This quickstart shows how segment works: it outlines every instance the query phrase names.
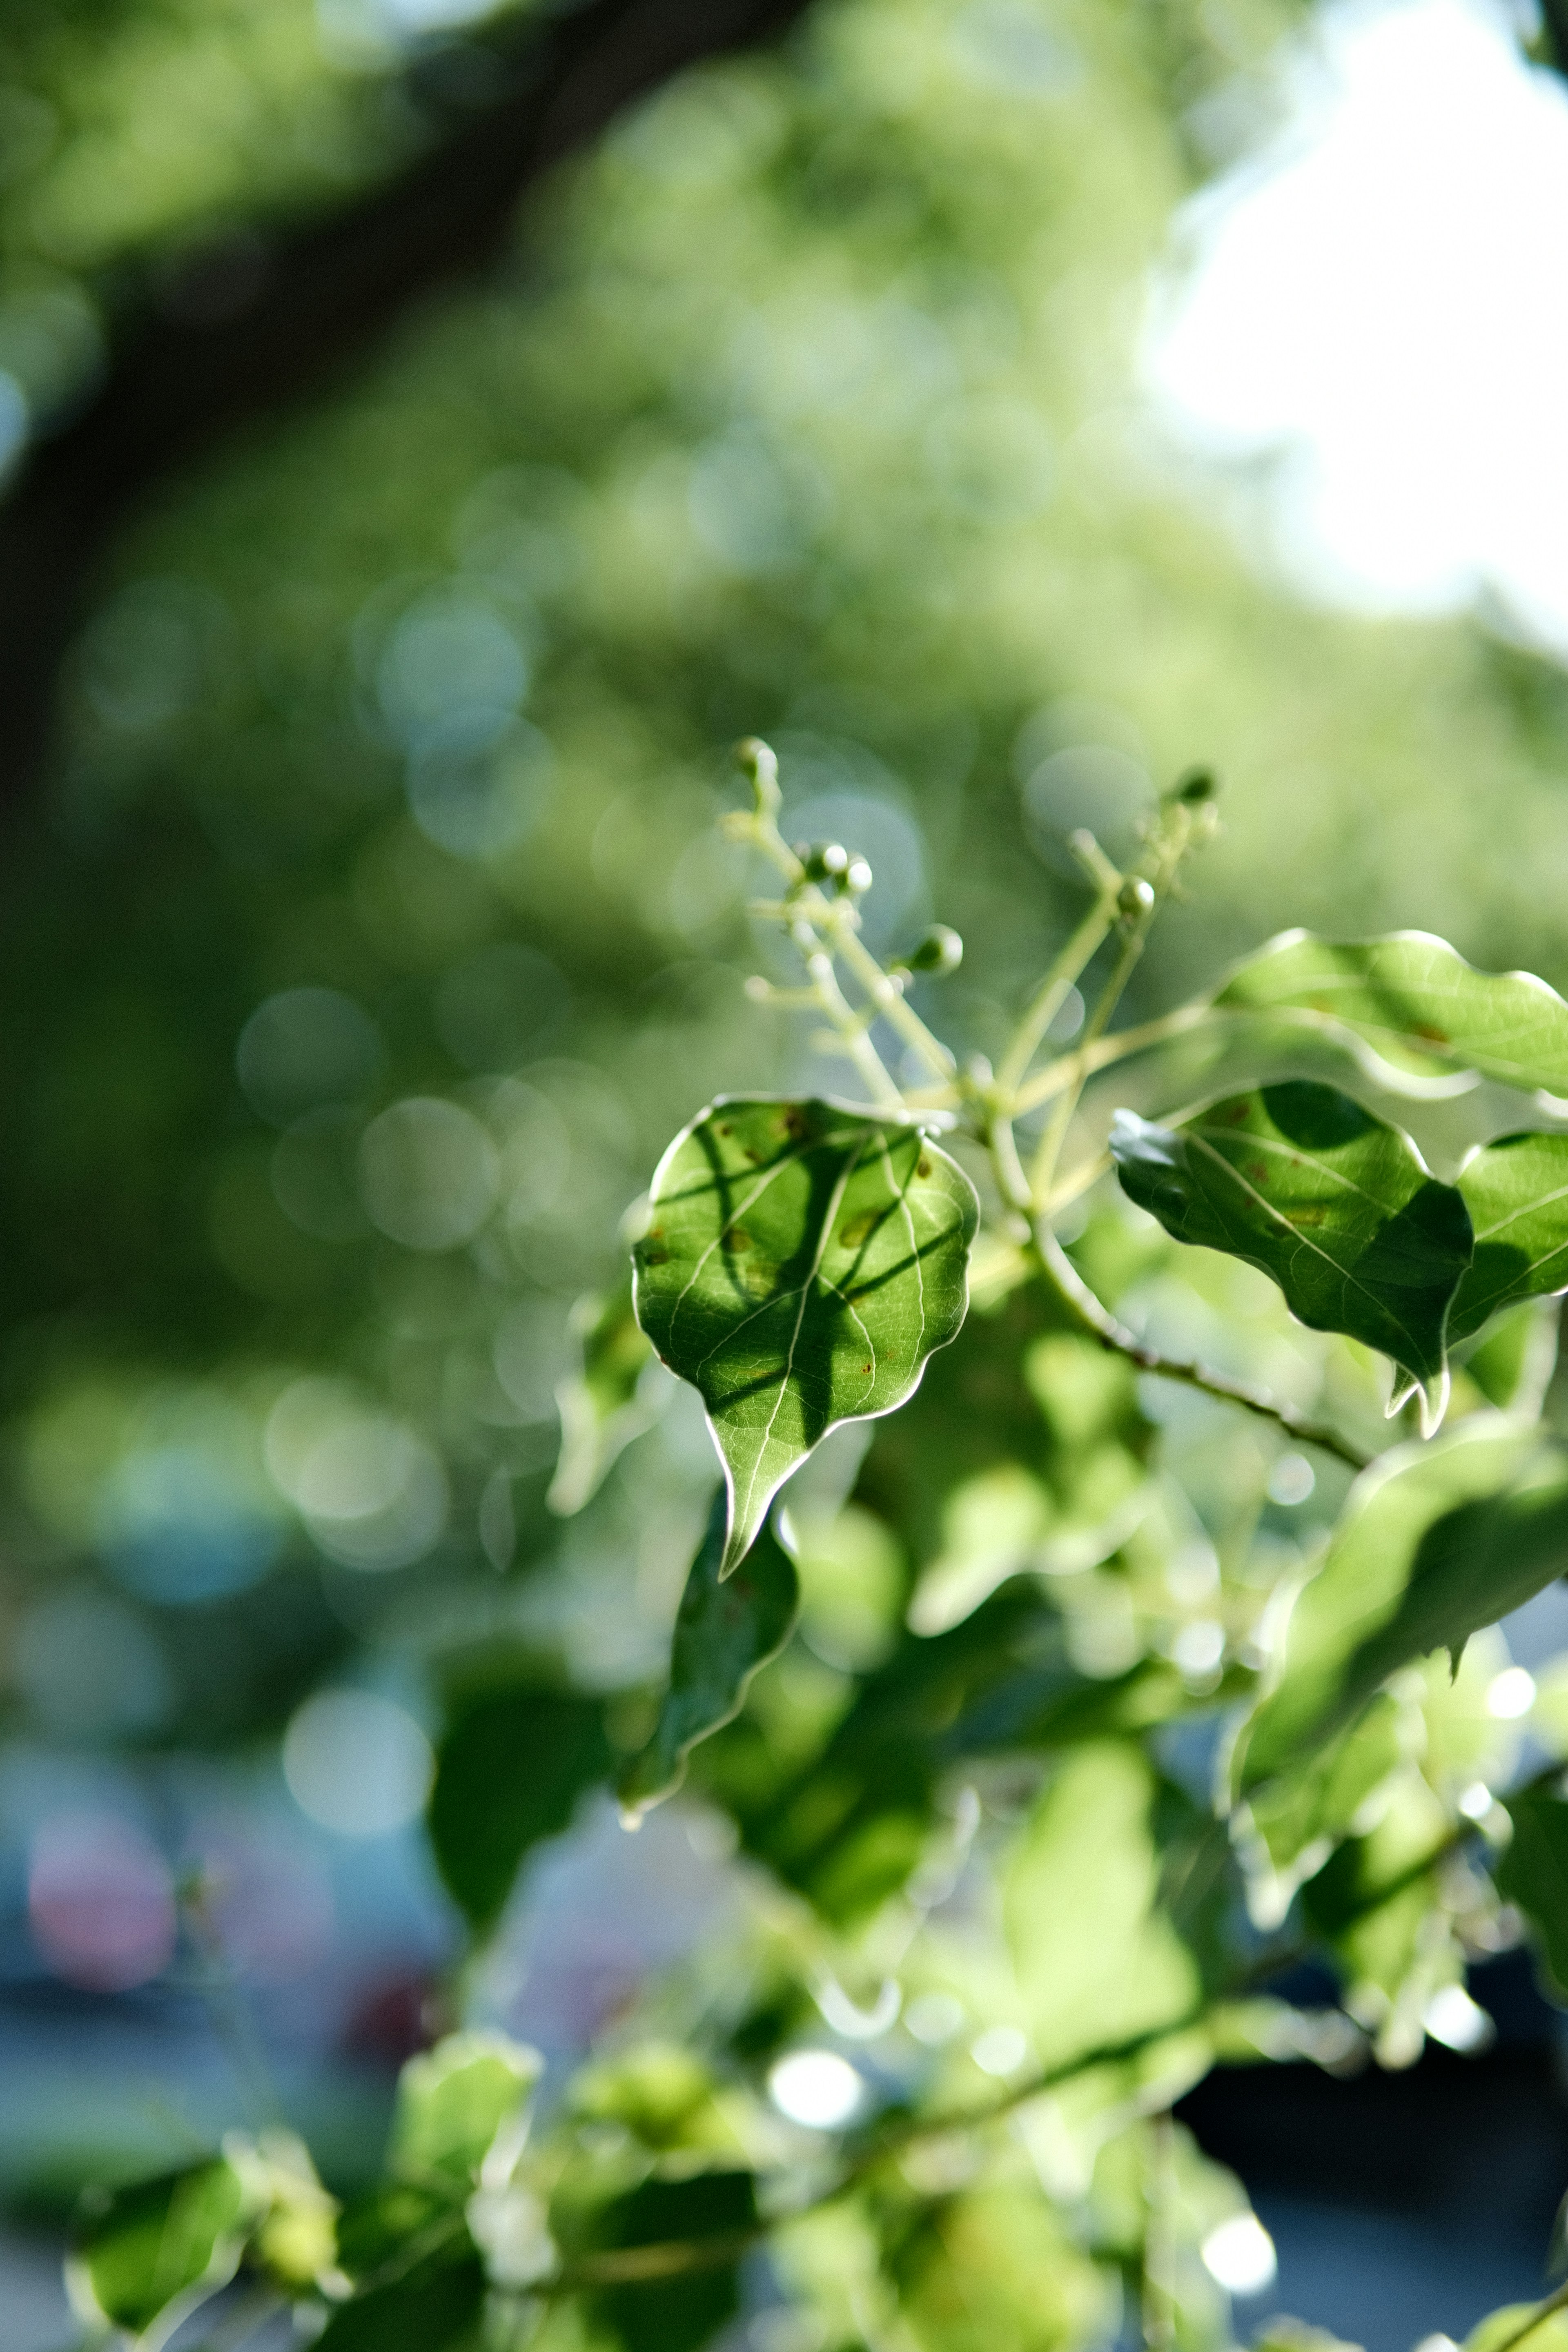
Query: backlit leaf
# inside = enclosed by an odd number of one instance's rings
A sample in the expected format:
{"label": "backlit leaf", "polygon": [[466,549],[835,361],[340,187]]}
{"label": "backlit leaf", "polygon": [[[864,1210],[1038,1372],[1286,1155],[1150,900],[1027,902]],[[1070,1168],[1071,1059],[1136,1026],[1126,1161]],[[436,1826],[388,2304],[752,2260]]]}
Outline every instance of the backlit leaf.
{"label": "backlit leaf", "polygon": [[1450,1303],[1471,1259],[1469,1213],[1458,1192],[1433,1180],[1405,1139],[1331,1087],[1292,1081],[1221,1102],[1176,1129],[1159,1128],[1125,1114],[1112,1133],[1111,1147],[1124,1191],[1179,1240],[1228,1252],[1258,1266],[1279,1284],[1292,1312],[1311,1328],[1341,1332],[1382,1350],[1405,1376],[1395,1395],[1419,1389],[1429,1421],[1440,1418],[1447,1390],[1446,1327]]}
{"label": "backlit leaf", "polygon": [[1045,1791],[1019,1842],[1006,1878],[1004,1915],[1016,1977],[1032,2021],[1035,2053],[1046,2066],[1168,2022],[1173,2030],[1190,2021],[1202,1992],[1197,1964],[1159,1902],[1161,1867],[1152,1819],[1158,1787],[1148,1759],[1131,1744],[1104,1740],[1071,1752]]}
{"label": "backlit leaf", "polygon": [[591,1497],[625,1446],[653,1423],[658,1407],[639,1393],[653,1351],[636,1318],[629,1278],[606,1297],[586,1295],[573,1309],[572,1330],[581,1350],[578,1370],[559,1383],[555,1393],[563,1433],[557,1467],[547,1496],[549,1508],[562,1516],[574,1515]]}
{"label": "backlit leaf", "polygon": [[1492,1415],[1478,1415],[1434,1444],[1397,1448],[1358,1479],[1321,1570],[1305,1584],[1288,1622],[1281,1678],[1243,1734],[1238,1757],[1243,1790],[1299,1767],[1351,1722],[1388,1676],[1409,1661],[1444,1647],[1458,1652],[1471,1634],[1520,1605],[1568,1568],[1568,1455]]}
{"label": "backlit leaf", "polygon": [[1268,1011],[1310,1024],[1331,1024],[1352,1031],[1395,1070],[1474,1072],[1514,1087],[1568,1094],[1568,1006],[1544,982],[1528,973],[1487,974],[1475,970],[1446,942],[1429,933],[1405,931],[1363,941],[1333,942],[1294,930],[1279,937],[1233,973],[1214,999],[1216,1008]]}
{"label": "backlit leaf", "polygon": [[731,1513],[720,1575],[730,1574],[756,1537],[776,1488],[833,1426],[891,1412],[915,1389],[931,1352],[954,1338],[965,1316],[967,1257],[978,1220],[978,1202],[967,1176],[916,1127],[820,1100],[723,1097],[678,1137],[661,1160],[651,1187],[649,1227],[635,1251],[637,1315],[663,1360],[701,1392],[724,1467]]}
{"label": "backlit leaf", "polygon": [[800,1605],[796,1568],[770,1529],[764,1529],[735,1573],[721,1580],[728,1513],[725,1494],[718,1492],[705,1538],[688,1577],[672,1637],[670,1682],[653,1736],[622,1778],[621,1798],[630,1812],[640,1812],[680,1786],[690,1748],[738,1715],[752,1675],[785,1644]]}
{"label": "backlit leaf", "polygon": [[77,2234],[71,2264],[77,2279],[107,2320],[137,2334],[182,2298],[194,2303],[226,2284],[237,2265],[247,2229],[259,2216],[249,2210],[246,2187],[235,2167],[218,2158],[114,2191],[89,2214]]}
{"label": "backlit leaf", "polygon": [[1480,1328],[1495,1311],[1521,1299],[1554,1294],[1568,1287],[1568,1136],[1524,1133],[1507,1137],[1478,1152],[1465,1168],[1458,1187],[1470,1213],[1474,1233],[1474,1258],[1458,1290],[1449,1314],[1448,1339],[1454,1342]]}
{"label": "backlit leaf", "polygon": [[388,2166],[394,2173],[415,2179],[443,2173],[465,2183],[477,2171],[500,2127],[518,2115],[544,2065],[538,2051],[497,2033],[475,2032],[452,2035],[408,2061],[400,2074]]}
{"label": "backlit leaf", "polygon": [[1559,1998],[1568,2003],[1568,1801],[1546,1790],[1522,1791],[1504,1800],[1513,1825],[1513,1835],[1493,1870],[1500,1894],[1522,1912],[1531,1925],[1549,1975]]}

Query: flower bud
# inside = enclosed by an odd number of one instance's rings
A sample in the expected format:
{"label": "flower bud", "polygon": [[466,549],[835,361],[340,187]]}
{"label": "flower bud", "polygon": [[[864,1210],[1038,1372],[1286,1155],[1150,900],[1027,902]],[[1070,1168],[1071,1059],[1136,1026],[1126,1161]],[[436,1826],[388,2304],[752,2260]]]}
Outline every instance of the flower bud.
{"label": "flower bud", "polygon": [[1184,772],[1173,787],[1167,796],[1171,800],[1189,805],[1197,805],[1213,800],[1217,795],[1217,781],[1211,770],[1199,766]]}
{"label": "flower bud", "polygon": [[948,974],[959,968],[963,955],[963,945],[961,936],[948,926],[938,924],[931,927],[904,961],[905,968],[911,971],[929,972],[941,976]]}
{"label": "flower bud", "polygon": [[838,843],[812,845],[797,845],[795,853],[803,864],[806,879],[815,883],[842,884],[850,865],[849,853]]}
{"label": "flower bud", "polygon": [[757,815],[771,817],[780,806],[781,795],[777,779],[777,759],[771,747],[758,738],[747,737],[737,743],[734,749],[735,761],[752,783]]}
{"label": "flower bud", "polygon": [[1131,925],[1147,916],[1154,906],[1154,892],[1150,883],[1142,877],[1129,877],[1122,885],[1117,898],[1118,912],[1123,921]]}
{"label": "flower bud", "polygon": [[843,878],[843,887],[855,895],[862,895],[870,888],[873,879],[872,869],[864,856],[857,855],[849,861]]}

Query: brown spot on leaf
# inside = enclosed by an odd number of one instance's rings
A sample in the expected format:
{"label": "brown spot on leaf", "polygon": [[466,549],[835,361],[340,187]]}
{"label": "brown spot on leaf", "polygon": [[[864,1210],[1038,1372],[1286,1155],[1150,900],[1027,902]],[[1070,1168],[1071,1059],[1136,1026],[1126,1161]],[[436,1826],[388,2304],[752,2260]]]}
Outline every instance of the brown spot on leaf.
{"label": "brown spot on leaf", "polygon": [[1268,1163],[1259,1160],[1245,1163],[1244,1172],[1255,1184],[1262,1185],[1268,1181],[1270,1172]]}
{"label": "brown spot on leaf", "polygon": [[921,1179],[929,1178],[931,1172],[931,1165],[928,1158],[922,1155],[917,1164],[917,1176]]}
{"label": "brown spot on leaf", "polygon": [[1325,1222],[1328,1211],[1321,1205],[1310,1204],[1285,1212],[1289,1220],[1293,1225],[1309,1227],[1320,1225]]}
{"label": "brown spot on leaf", "polygon": [[798,1139],[809,1133],[808,1124],[804,1115],[797,1108],[790,1107],[784,1110],[783,1120],[784,1132],[793,1138]]}
{"label": "brown spot on leaf", "polygon": [[1248,1116],[1249,1105],[1245,1101],[1238,1101],[1226,1108],[1221,1115],[1224,1124],[1230,1126],[1238,1126],[1244,1123]]}
{"label": "brown spot on leaf", "polygon": [[1436,1026],[1426,1024],[1414,1024],[1406,1034],[1424,1041],[1446,1046],[1452,1043],[1447,1034]]}
{"label": "brown spot on leaf", "polygon": [[752,1245],[752,1236],[743,1227],[734,1226],[725,1231],[721,1237],[721,1245],[727,1252],[737,1253],[750,1250]]}
{"label": "brown spot on leaf", "polygon": [[840,1226],[837,1238],[842,1246],[852,1249],[858,1248],[868,1239],[879,1222],[881,1212],[872,1209],[862,1213],[847,1220]]}

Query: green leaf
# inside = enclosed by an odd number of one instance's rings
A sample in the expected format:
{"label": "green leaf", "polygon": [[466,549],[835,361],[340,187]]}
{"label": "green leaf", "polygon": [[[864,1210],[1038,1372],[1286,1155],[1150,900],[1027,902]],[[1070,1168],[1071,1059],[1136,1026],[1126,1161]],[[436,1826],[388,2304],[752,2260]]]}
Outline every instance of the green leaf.
{"label": "green leaf", "polygon": [[500,2128],[518,2115],[544,2067],[539,2052],[494,2032],[471,2032],[452,2035],[405,2063],[399,2078],[389,2156],[390,2170],[416,2180],[438,2173],[465,2183],[475,2174]]}
{"label": "green leaf", "polygon": [[1513,1824],[1513,1836],[1493,1870],[1500,1892],[1523,1913],[1531,1925],[1556,1998],[1568,2004],[1568,1801],[1547,1790],[1527,1790],[1503,1800]]}
{"label": "green leaf", "polygon": [[1131,1744],[1105,1740],[1072,1752],[1048,1785],[1021,1838],[1006,1876],[1004,1914],[1017,1980],[1033,2025],[1036,2053],[1044,2066],[1070,2060],[1087,2050],[1167,2024],[1174,2030],[1191,2022],[1202,1990],[1197,1963],[1159,1903],[1161,1865],[1153,1819],[1158,1786],[1148,1759]]}
{"label": "green leaf", "polygon": [[[650,2179],[603,2209],[594,2218],[592,2239],[595,2246],[618,2248],[751,2236],[756,2226],[755,2182],[752,2172],[733,2169],[705,2172],[686,2179]],[[605,2289],[593,2297],[627,2352],[697,2352],[737,2312],[739,2302],[737,2267],[743,2247],[728,2262],[715,2260],[681,2275]]]}
{"label": "green leaf", "polygon": [[1517,1607],[1568,1568],[1568,1454],[1493,1415],[1478,1415],[1436,1444],[1395,1449],[1357,1480],[1321,1570],[1306,1583],[1287,1622],[1281,1678],[1244,1731],[1238,1751],[1240,1787],[1245,1791],[1303,1763],[1355,1718],[1385,1678],[1409,1661],[1445,1647],[1458,1653],[1472,1633]]}
{"label": "green leaf", "polygon": [[1329,1024],[1352,1031],[1396,1072],[1474,1072],[1520,1088],[1568,1094],[1568,1006],[1543,982],[1527,973],[1488,974],[1478,971],[1440,938],[1408,930],[1363,941],[1333,942],[1295,930],[1279,937],[1233,973],[1213,1000],[1216,1009],[1266,1011],[1310,1025]]}
{"label": "green leaf", "polygon": [[467,2232],[454,2218],[452,2243],[432,2258],[417,2263],[403,2274],[334,2307],[323,2332],[314,2339],[315,2352],[480,2352],[486,2294],[486,2273]]}
{"label": "green leaf", "polygon": [[796,1568],[770,1529],[764,1529],[735,1573],[721,1580],[728,1514],[726,1495],[717,1492],[705,1538],[689,1571],[673,1631],[670,1681],[653,1737],[623,1775],[619,1793],[634,1817],[673,1792],[681,1783],[692,1747],[736,1717],[754,1674],[784,1647],[794,1627],[800,1601]]}
{"label": "green leaf", "polygon": [[1458,1287],[1450,1310],[1447,1337],[1452,1344],[1476,1331],[1499,1309],[1521,1299],[1555,1294],[1568,1287],[1568,1136],[1523,1133],[1507,1137],[1478,1151],[1463,1171],[1458,1188],[1468,1209],[1474,1231],[1474,1259]]}
{"label": "green leaf", "polygon": [[664,1361],[701,1392],[723,1465],[731,1508],[721,1575],[731,1573],[755,1538],[775,1490],[829,1430],[847,1420],[886,1414],[914,1391],[930,1354],[956,1336],[965,1316],[968,1251],[978,1223],[978,1202],[969,1178],[914,1125],[816,1100],[725,1097],[705,1111],[669,1147],[653,1178],[648,1229],[634,1251],[637,1318]]}
{"label": "green leaf", "polygon": [[1239,1255],[1275,1279],[1298,1319],[1312,1328],[1343,1333],[1384,1351],[1404,1373],[1394,1402],[1417,1388],[1428,1425],[1440,1419],[1447,1394],[1446,1327],[1451,1301],[1471,1260],[1469,1213],[1458,1192],[1433,1180],[1405,1138],[1334,1089],[1309,1082],[1290,1082],[1223,1101],[1176,1129],[1163,1129],[1124,1113],[1112,1134],[1111,1147],[1123,1189],[1179,1240]]}
{"label": "green leaf", "polygon": [[492,1927],[506,1903],[522,1858],[533,1845],[566,1828],[581,1793],[608,1778],[612,1763],[598,1700],[544,1688],[522,1679],[479,1690],[454,1706],[452,1724],[440,1743],[427,1819],[436,1860],[444,1881],[476,1931]]}
{"label": "green leaf", "polygon": [[1465,2340],[1461,2352],[1503,2352],[1520,2340],[1520,2352],[1568,2352],[1568,2313],[1550,2314],[1530,2327],[1527,2337],[1521,2336],[1541,2309],[1540,2303],[1506,2306],[1480,2321]]}
{"label": "green leaf", "polygon": [[551,1511],[571,1517],[589,1501],[625,1446],[654,1423],[658,1407],[646,1402],[638,1391],[654,1351],[636,1318],[629,1277],[606,1297],[592,1293],[576,1302],[571,1327],[580,1347],[579,1370],[561,1382],[555,1391],[563,1434],[557,1465],[546,1499]]}
{"label": "green leaf", "polygon": [[258,2218],[239,2173],[226,2159],[218,2158],[115,2191],[89,2211],[76,2236],[71,2265],[76,2278],[107,2320],[137,2335],[178,2301],[198,2302],[227,2283],[235,2273],[248,2227]]}

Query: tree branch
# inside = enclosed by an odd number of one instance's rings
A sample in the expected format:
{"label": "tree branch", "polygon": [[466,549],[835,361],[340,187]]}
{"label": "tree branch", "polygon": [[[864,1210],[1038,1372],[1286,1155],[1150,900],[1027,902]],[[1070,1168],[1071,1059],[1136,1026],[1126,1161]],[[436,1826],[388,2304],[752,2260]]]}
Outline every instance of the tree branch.
{"label": "tree branch", "polygon": [[224,288],[221,247],[193,265],[191,283],[205,269],[218,299],[156,300],[157,273],[149,266],[134,314],[111,333],[110,361],[100,388],[64,428],[43,442],[0,514],[0,702],[7,721],[0,749],[0,804],[16,803],[47,745],[57,666],[80,620],[97,565],[126,514],[174,471],[207,453],[226,436],[307,397],[366,352],[414,299],[480,270],[503,249],[520,198],[565,157],[593,142],[619,111],[693,63],[778,37],[804,13],[808,0],[591,0],[489,42],[500,94],[480,111],[458,115],[411,166],[331,215],[278,234]]}

